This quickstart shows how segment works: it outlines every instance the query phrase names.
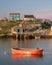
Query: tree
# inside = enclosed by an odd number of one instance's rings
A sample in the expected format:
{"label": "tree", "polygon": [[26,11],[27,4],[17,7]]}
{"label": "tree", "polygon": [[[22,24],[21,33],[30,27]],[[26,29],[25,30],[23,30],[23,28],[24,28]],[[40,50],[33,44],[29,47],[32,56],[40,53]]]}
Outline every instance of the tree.
{"label": "tree", "polygon": [[41,23],[41,25],[43,29],[46,29],[50,28],[51,25],[47,22],[46,21],[43,23]]}

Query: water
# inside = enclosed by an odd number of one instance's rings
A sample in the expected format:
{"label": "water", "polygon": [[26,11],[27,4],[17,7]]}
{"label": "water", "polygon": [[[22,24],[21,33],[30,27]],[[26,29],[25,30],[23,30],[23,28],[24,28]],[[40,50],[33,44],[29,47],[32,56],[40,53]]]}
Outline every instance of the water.
{"label": "water", "polygon": [[[12,39],[0,39],[0,65],[52,65],[52,39],[46,39],[32,40],[27,40],[21,41],[23,40],[20,41]],[[44,53],[43,57],[19,57],[21,58],[17,57],[12,57],[11,54],[11,50],[10,49],[14,47],[27,48],[39,48],[37,47],[42,48],[44,49]]]}

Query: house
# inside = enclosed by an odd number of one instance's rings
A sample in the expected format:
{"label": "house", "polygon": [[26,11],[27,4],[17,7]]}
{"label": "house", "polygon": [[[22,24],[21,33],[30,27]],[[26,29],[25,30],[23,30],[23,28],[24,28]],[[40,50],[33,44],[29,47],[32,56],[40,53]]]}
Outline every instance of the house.
{"label": "house", "polygon": [[20,20],[20,13],[10,13],[10,20],[14,21],[19,20]]}
{"label": "house", "polygon": [[7,17],[3,17],[2,16],[1,21],[8,21]]}
{"label": "house", "polygon": [[37,19],[33,16],[35,15],[24,15],[24,21],[31,21],[29,20],[35,21]]}

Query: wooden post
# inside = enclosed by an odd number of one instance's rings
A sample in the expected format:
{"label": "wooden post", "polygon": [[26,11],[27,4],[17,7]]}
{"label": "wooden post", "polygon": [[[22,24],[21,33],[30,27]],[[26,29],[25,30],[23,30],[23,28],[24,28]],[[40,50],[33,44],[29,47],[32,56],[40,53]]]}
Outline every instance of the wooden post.
{"label": "wooden post", "polygon": [[16,34],[16,40],[18,38],[18,34]]}

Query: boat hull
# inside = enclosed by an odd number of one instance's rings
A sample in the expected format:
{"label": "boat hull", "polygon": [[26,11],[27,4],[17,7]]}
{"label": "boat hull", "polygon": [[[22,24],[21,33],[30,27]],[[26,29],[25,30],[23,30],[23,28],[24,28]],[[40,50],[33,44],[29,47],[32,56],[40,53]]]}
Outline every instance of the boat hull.
{"label": "boat hull", "polygon": [[42,56],[43,54],[43,49],[35,48],[37,49],[21,49],[11,48],[11,53],[12,55],[21,56]]}

